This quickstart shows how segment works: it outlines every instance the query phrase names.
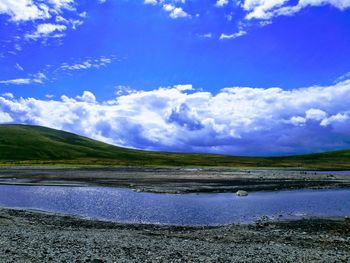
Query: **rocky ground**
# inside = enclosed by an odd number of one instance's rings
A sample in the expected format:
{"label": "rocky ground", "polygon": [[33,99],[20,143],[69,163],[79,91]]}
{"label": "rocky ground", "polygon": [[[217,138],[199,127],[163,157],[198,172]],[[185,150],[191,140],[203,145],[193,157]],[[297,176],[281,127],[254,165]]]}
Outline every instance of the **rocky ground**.
{"label": "rocky ground", "polygon": [[267,170],[261,169],[252,170],[246,169],[219,168],[201,169],[175,168],[129,168],[125,167],[113,168],[91,168],[47,167],[2,167],[0,170],[0,184],[25,184],[48,185],[97,185],[123,187],[129,187],[139,191],[144,191],[166,193],[203,192],[236,192],[237,190],[256,191],[308,188],[350,187],[350,175],[336,174],[331,172],[322,174],[315,171],[293,170],[271,169]]}
{"label": "rocky ground", "polygon": [[350,262],[350,219],[325,220],[309,219],[297,221],[273,223],[262,220],[251,225],[234,225],[218,227],[205,227],[201,228],[137,225],[124,225],[113,223],[84,220],[76,218],[25,211],[0,209],[0,262]]}

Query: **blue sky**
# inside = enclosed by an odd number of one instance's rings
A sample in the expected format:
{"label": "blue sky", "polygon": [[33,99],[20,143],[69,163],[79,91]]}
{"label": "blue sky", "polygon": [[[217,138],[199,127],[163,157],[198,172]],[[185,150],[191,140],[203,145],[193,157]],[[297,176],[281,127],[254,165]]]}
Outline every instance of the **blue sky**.
{"label": "blue sky", "polygon": [[[144,149],[159,150],[207,152],[252,155],[278,155],[350,148],[350,133],[346,131],[350,107],[345,106],[349,91],[347,81],[350,76],[350,0],[314,0],[287,1],[283,0],[119,0],[98,1],[52,0],[39,1],[31,0],[6,1],[0,0],[0,123],[29,123],[67,130],[122,146]],[[296,101],[297,107],[285,97]],[[312,97],[307,100],[299,94]]]}

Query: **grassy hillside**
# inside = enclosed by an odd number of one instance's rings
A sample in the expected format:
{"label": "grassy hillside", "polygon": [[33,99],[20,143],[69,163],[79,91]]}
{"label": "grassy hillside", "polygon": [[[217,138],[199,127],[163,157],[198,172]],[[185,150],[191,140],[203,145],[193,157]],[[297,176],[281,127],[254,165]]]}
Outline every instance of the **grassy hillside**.
{"label": "grassy hillside", "polygon": [[318,154],[283,157],[238,157],[207,154],[189,154],[156,152],[133,150],[110,145],[70,133],[38,126],[20,125],[0,125],[0,164],[7,165],[19,164],[28,165],[40,164],[51,165],[124,165],[151,166],[218,166],[241,167],[285,167],[298,168],[303,167],[307,168],[332,169],[350,169],[350,150]]}

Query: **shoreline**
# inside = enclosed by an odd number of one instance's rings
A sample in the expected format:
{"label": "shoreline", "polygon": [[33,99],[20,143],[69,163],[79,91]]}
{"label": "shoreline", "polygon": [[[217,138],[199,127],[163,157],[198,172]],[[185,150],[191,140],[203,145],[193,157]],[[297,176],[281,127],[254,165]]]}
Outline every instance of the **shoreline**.
{"label": "shoreline", "polygon": [[305,219],[293,221],[274,222],[263,220],[250,224],[198,227],[193,227],[154,225],[124,224],[109,222],[83,219],[74,217],[43,213],[35,211],[16,210],[0,208],[0,254],[4,256],[1,262],[32,262],[45,261],[60,262],[64,261],[97,262],[204,262],[269,262],[274,261],[297,262],[312,261],[347,262],[350,258],[350,219]]}
{"label": "shoreline", "polygon": [[19,214],[31,214],[35,215],[39,217],[41,216],[45,217],[48,216],[60,218],[65,219],[69,219],[75,221],[80,221],[93,224],[94,225],[100,225],[109,224],[123,227],[128,228],[141,228],[180,229],[186,230],[187,229],[191,230],[200,229],[207,229],[231,227],[240,227],[257,225],[280,224],[288,224],[296,222],[318,221],[322,222],[323,221],[338,222],[346,220],[350,220],[350,216],[335,216],[331,217],[323,216],[325,217],[309,216],[305,215],[297,218],[287,217],[271,217],[264,215],[257,219],[253,221],[247,222],[231,223],[221,224],[206,224],[190,225],[172,224],[152,223],[148,223],[140,222],[142,223],[115,221],[106,219],[89,217],[81,216],[73,214],[57,212],[53,212],[34,208],[8,207],[0,205],[0,214],[4,211],[10,211],[10,213]]}
{"label": "shoreline", "polygon": [[26,167],[11,167],[6,168],[0,167],[0,184],[9,185],[33,185],[76,186],[103,186],[110,187],[129,188],[141,192],[166,193],[213,193],[236,192],[239,190],[244,190],[249,192],[287,190],[304,189],[315,189],[346,188],[350,187],[350,175],[331,173],[318,173],[314,171],[304,170],[297,171],[293,170],[288,170],[272,169],[264,170],[217,168],[204,169],[154,168],[81,168]]}

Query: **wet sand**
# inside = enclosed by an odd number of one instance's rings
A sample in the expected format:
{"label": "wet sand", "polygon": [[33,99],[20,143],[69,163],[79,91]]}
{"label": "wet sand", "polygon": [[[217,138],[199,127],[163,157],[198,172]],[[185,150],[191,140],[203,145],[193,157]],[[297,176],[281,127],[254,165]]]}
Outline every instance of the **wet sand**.
{"label": "wet sand", "polygon": [[140,191],[167,193],[208,192],[236,192],[237,190],[256,191],[265,191],[310,188],[350,187],[350,175],[343,174],[319,173],[314,171],[271,169],[267,170],[261,169],[252,170],[244,169],[237,169],[215,168],[208,169],[156,168],[80,168],[46,167],[4,167],[0,169],[0,184],[22,184],[45,185],[93,185],[123,187],[128,187]]}

